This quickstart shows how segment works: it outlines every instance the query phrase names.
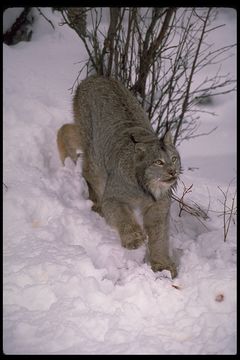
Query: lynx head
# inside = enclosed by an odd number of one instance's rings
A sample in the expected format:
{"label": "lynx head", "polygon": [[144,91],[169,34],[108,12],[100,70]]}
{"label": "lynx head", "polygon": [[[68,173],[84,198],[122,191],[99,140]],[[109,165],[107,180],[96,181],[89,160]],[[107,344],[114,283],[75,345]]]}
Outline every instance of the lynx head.
{"label": "lynx head", "polygon": [[181,171],[181,167],[180,156],[173,143],[170,131],[168,131],[163,138],[159,140],[151,133],[143,135],[137,136],[133,134],[131,138],[134,143],[134,150],[136,173],[136,177],[139,184],[144,190],[146,192],[150,193],[156,200],[160,198],[162,194],[169,191],[177,183],[177,179]]}

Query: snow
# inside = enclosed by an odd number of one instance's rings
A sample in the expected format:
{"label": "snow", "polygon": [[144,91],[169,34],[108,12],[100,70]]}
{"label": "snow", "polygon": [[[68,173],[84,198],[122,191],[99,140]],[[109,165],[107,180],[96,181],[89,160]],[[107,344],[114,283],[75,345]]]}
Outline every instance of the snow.
{"label": "snow", "polygon": [[[223,241],[223,217],[213,211],[223,211],[223,196],[218,186],[225,192],[229,183],[236,175],[235,135],[236,131],[235,95],[223,97],[223,101],[214,108],[218,115],[218,128],[214,134],[198,138],[180,146],[185,171],[181,178],[187,187],[193,184],[192,193],[186,195],[185,200],[198,202],[206,210],[210,205],[209,218],[206,222],[184,212],[179,216],[179,206],[176,202],[172,204],[170,238],[173,255],[180,266],[178,277],[172,281],[167,270],[154,274],[145,258],[145,245],[136,250],[127,250],[121,247],[117,233],[106,224],[103,218],[91,211],[91,202],[87,197],[86,185],[81,175],[81,158],[75,167],[68,158],[64,168],[61,164],[56,147],[56,131],[62,124],[72,121],[71,98],[70,90],[79,71],[79,61],[88,57],[76,34],[66,26],[59,27],[60,16],[45,7],[44,12],[55,25],[55,31],[43,18],[38,16],[31,42],[22,42],[16,45],[3,47],[3,217],[3,349],[6,354],[236,354],[236,225],[231,221],[227,239]],[[234,30],[237,19],[232,15],[227,23],[227,29]],[[233,180],[229,187],[229,206],[234,193],[236,185]],[[181,197],[183,186],[181,181],[177,191]],[[208,119],[208,125],[215,121]]]}

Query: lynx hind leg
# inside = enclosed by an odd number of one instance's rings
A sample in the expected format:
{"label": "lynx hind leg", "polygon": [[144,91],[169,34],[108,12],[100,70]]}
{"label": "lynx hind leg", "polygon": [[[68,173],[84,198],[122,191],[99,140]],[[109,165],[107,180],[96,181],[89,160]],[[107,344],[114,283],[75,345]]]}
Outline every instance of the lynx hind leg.
{"label": "lynx hind leg", "polygon": [[77,159],[82,150],[81,149],[81,141],[79,127],[75,124],[65,124],[58,130],[57,137],[57,142],[59,154],[61,160],[63,165],[64,165],[65,159],[69,156],[76,165],[76,163]]}
{"label": "lynx hind leg", "polygon": [[85,179],[88,186],[89,194],[89,198],[93,203],[92,210],[99,213],[102,217],[102,212],[101,205],[103,193],[105,186],[105,182],[103,177],[100,173],[99,169],[96,164],[92,162],[88,154],[84,152],[83,161],[83,170],[82,174]]}

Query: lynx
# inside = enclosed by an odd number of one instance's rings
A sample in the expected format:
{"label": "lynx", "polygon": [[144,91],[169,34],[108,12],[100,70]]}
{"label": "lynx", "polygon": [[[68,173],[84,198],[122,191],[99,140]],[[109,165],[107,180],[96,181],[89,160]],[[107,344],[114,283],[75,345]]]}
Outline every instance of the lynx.
{"label": "lynx", "polygon": [[[144,111],[135,97],[118,81],[101,77],[91,77],[81,82],[76,91],[73,101],[73,109],[75,125],[72,124],[65,143],[65,155],[76,161],[76,153],[72,151],[75,146],[80,146],[83,153],[83,175],[88,185],[89,191],[89,197],[93,203],[92,209],[100,213],[105,219],[108,224],[117,229],[120,237],[122,246],[128,249],[135,249],[142,245],[146,238],[148,239],[149,259],[153,271],[169,270],[174,278],[177,274],[177,269],[169,254],[169,222],[172,188],[176,185],[181,167],[179,154],[173,143],[171,133],[168,131],[163,138],[159,139],[156,135]],[[138,223],[134,214],[134,209],[139,209],[143,219],[143,227]],[[67,128],[62,127],[59,131],[64,134]]]}

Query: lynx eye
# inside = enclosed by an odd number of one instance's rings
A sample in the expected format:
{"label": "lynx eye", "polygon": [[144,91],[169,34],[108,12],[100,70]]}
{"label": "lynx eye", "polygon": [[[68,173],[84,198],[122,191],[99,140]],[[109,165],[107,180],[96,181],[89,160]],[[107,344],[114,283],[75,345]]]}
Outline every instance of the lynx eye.
{"label": "lynx eye", "polygon": [[177,158],[176,156],[172,156],[172,161],[173,163],[176,162]]}
{"label": "lynx eye", "polygon": [[160,166],[164,165],[164,161],[163,161],[159,159],[155,161],[154,160],[154,164]]}

